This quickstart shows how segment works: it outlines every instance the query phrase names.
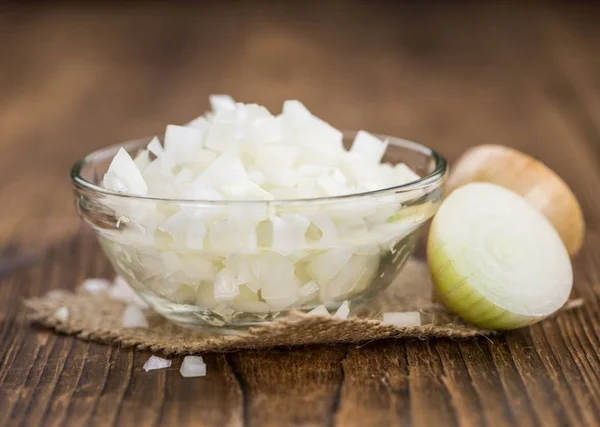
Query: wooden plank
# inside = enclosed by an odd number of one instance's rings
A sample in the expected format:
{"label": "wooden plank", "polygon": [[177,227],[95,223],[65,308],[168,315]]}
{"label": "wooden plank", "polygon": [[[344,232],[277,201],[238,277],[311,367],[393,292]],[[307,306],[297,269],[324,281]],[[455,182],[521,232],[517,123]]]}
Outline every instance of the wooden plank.
{"label": "wooden plank", "polygon": [[[0,46],[4,64],[0,79],[0,183],[0,200],[8,201],[0,228],[0,425],[7,425],[261,425],[490,425],[597,425],[600,421],[600,240],[597,229],[600,224],[598,131],[600,120],[598,7],[551,3],[512,8],[500,2],[470,3],[327,2],[227,4],[206,2],[194,5],[78,5],[73,3],[16,7],[0,15],[0,37],[11,42]],[[580,198],[589,227],[585,249],[575,262],[577,296],[585,299],[584,306],[533,327],[487,341],[386,341],[357,346],[327,346],[205,356],[210,373],[204,379],[181,379],[178,359],[169,370],[146,373],[140,368],[150,354],[86,343],[32,328],[25,322],[18,300],[56,288],[72,287],[88,276],[110,277],[112,271],[88,232],[82,233],[72,204],[66,172],[73,161],[95,147],[161,131],[161,123],[187,121],[206,108],[206,94],[228,91],[241,100],[260,102],[276,111],[284,98],[300,98],[318,114],[342,128],[363,128],[424,141],[454,160],[466,147],[483,142],[507,144],[536,155],[562,175]]]}

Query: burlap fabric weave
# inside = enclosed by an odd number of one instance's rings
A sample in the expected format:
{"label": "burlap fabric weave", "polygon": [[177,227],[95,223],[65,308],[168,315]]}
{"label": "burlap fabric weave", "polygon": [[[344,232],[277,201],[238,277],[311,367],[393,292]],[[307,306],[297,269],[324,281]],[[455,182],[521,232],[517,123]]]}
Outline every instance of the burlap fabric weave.
{"label": "burlap fabric weave", "polygon": [[[491,331],[480,329],[462,322],[431,300],[432,287],[426,265],[422,261],[410,260],[395,282],[372,303],[367,311],[358,316],[352,316],[346,320],[295,313],[276,321],[252,328],[246,333],[227,336],[208,335],[170,323],[157,314],[147,311],[150,328],[123,328],[121,322],[124,303],[110,299],[107,295],[91,295],[81,291],[75,293],[67,292],[58,296],[54,294],[28,300],[24,303],[30,309],[29,316],[30,320],[60,332],[72,335],[82,339],[124,346],[133,346],[167,354],[180,354],[300,345],[323,343],[352,343],[388,338],[414,337],[424,339],[436,337],[464,338],[491,334]],[[391,311],[420,311],[423,325],[419,327],[400,327],[382,324],[378,319],[382,313]],[[55,314],[60,307],[67,307],[69,314],[67,321],[61,321]]]}

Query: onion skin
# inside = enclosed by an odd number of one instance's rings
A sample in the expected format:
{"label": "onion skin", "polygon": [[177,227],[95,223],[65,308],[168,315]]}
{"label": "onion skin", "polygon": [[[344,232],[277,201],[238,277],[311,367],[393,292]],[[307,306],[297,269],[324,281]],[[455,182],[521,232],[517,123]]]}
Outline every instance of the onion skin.
{"label": "onion skin", "polygon": [[516,314],[499,307],[486,299],[474,289],[468,285],[464,277],[457,272],[451,260],[446,256],[444,251],[436,237],[436,222],[435,216],[430,229],[427,247],[427,258],[429,267],[434,285],[434,301],[442,303],[450,310],[466,321],[483,328],[498,330],[510,330],[530,325],[543,319],[548,316],[527,316]]}
{"label": "onion skin", "polygon": [[480,145],[467,150],[457,161],[451,171],[447,184],[448,194],[455,189],[471,182],[487,182],[496,184],[508,189],[522,196],[551,222],[561,238],[569,254],[573,256],[578,252],[583,244],[585,229],[585,223],[580,205],[576,197],[565,182],[554,172],[538,160],[517,150],[499,145]]}

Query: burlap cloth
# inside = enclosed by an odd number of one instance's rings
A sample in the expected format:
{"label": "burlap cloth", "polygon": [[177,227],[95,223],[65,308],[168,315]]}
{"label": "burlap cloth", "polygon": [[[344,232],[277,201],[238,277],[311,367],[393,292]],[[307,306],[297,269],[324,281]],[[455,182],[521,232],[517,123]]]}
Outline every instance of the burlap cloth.
{"label": "burlap cloth", "polygon": [[[151,311],[146,312],[150,328],[123,328],[121,322],[124,303],[110,299],[107,295],[91,295],[80,290],[76,292],[66,292],[57,296],[55,292],[43,297],[30,299],[24,302],[29,309],[29,319],[59,332],[72,335],[82,339],[124,346],[133,346],[167,354],[201,353],[215,351],[229,351],[243,349],[302,345],[322,343],[354,343],[389,338],[413,337],[423,339],[438,337],[465,338],[493,334],[493,332],[475,327],[461,321],[431,300],[432,286],[426,264],[416,260],[410,260],[394,283],[369,305],[369,309],[357,317],[351,317],[345,320],[295,313],[270,323],[251,328],[247,333],[226,336],[208,335],[173,324]],[[420,311],[423,325],[419,327],[400,327],[382,324],[378,319],[381,313],[391,311]],[[66,307],[69,312],[68,320],[62,322],[55,314],[60,307]]]}

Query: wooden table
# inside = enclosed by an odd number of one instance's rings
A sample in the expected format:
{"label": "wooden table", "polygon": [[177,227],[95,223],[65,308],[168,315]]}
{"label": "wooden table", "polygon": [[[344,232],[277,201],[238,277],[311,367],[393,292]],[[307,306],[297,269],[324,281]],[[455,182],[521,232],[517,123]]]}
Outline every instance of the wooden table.
{"label": "wooden table", "polygon": [[[600,417],[600,85],[600,9],[592,4],[533,3],[307,2],[296,3],[222,2],[192,4],[40,3],[0,6],[0,205],[0,426],[153,426],[291,425],[538,426],[598,425]],[[491,339],[412,341],[395,340],[358,345],[343,345],[206,355],[208,377],[186,380],[178,374],[179,360],[169,370],[146,373],[140,368],[150,354],[85,342],[30,326],[25,320],[21,300],[55,288],[72,288],[86,277],[112,275],[92,236],[81,227],[72,204],[68,171],[72,162],[90,150],[138,136],[160,133],[166,123],[186,122],[207,108],[207,94],[222,92],[278,110],[283,99],[300,98],[316,113],[340,128],[362,128],[421,141],[441,151],[452,161],[469,146],[482,143],[508,144],[538,157],[563,176],[580,198],[588,224],[585,248],[575,260],[576,295],[585,299],[584,306],[530,327]]]}

